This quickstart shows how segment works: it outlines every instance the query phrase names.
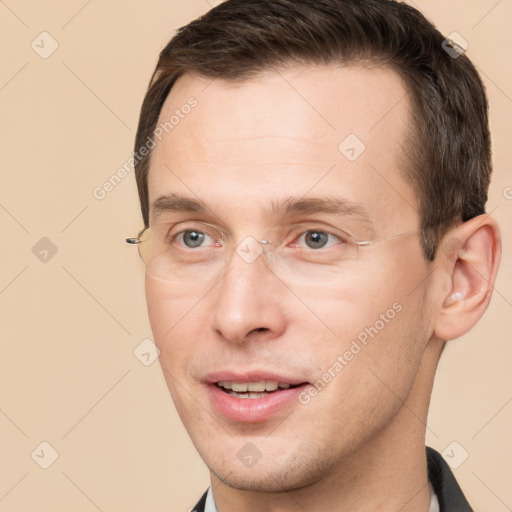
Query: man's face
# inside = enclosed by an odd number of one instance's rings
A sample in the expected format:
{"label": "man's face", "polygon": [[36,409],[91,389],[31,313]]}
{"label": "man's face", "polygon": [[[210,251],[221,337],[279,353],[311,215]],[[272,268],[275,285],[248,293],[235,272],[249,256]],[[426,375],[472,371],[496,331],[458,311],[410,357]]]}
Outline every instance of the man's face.
{"label": "man's face", "polygon": [[[395,429],[425,430],[423,425],[405,424],[402,411],[424,361],[423,354],[433,330],[426,286],[429,269],[416,234],[365,246],[347,256],[342,240],[324,233],[347,233],[359,241],[381,239],[418,230],[417,198],[400,172],[409,124],[409,104],[404,86],[395,73],[387,69],[317,67],[303,69],[293,68],[236,83],[185,75],[177,81],[161,112],[160,122],[168,121],[193,96],[198,103],[158,144],[153,153],[149,177],[149,202],[159,201],[160,210],[151,209],[149,222],[176,224],[190,231],[172,241],[183,251],[203,250],[196,233],[206,224],[226,234],[226,241],[216,245],[213,236],[202,239],[211,252],[224,251],[228,262],[221,273],[210,273],[207,261],[191,273],[179,273],[169,281],[147,276],[146,291],[150,321],[167,384],[182,420],[198,450],[214,475],[234,487],[265,491],[296,488],[318,480],[350,461],[350,457]],[[255,252],[255,246],[245,243],[268,238],[269,229],[277,225],[277,240],[283,243],[274,268],[264,253],[250,263],[241,251],[227,252],[227,246]],[[273,207],[301,199],[337,199],[351,206],[338,209],[298,208],[273,212]],[[243,391],[245,383],[262,381],[285,384],[267,394],[237,394],[221,388],[217,382]],[[164,196],[203,202],[204,211],[189,211],[181,201],[180,208],[166,210]],[[302,261],[314,251],[318,260]]]}

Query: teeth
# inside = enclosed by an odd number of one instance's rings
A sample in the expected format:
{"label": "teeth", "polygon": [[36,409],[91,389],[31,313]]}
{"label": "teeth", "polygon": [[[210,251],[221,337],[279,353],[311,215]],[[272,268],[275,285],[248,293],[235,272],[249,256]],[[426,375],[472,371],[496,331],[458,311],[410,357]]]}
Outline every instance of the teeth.
{"label": "teeth", "polygon": [[246,383],[232,383],[231,388],[233,391],[238,392],[247,392],[248,390],[248,384]]}
{"label": "teeth", "polygon": [[217,384],[224,389],[231,390],[238,393],[252,392],[257,393],[268,392],[277,390],[278,388],[283,389],[290,389],[290,383],[279,383],[275,381],[261,381],[246,383],[240,383],[224,381],[219,381]]}
{"label": "teeth", "polygon": [[261,381],[253,383],[248,383],[247,386],[247,391],[254,392],[264,392],[266,388],[266,384],[265,381]]}
{"label": "teeth", "polygon": [[267,395],[269,393],[265,392],[259,393],[254,392],[244,393],[238,393],[233,391],[229,391],[230,395],[238,398],[249,399],[256,399],[261,398]]}
{"label": "teeth", "polygon": [[278,387],[278,382],[266,381],[265,384],[265,390],[268,391],[273,391],[277,389]]}

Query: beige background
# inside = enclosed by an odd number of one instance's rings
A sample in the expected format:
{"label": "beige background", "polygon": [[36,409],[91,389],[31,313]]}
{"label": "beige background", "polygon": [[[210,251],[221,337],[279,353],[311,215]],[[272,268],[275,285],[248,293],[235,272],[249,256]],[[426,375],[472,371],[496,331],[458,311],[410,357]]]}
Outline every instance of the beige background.
{"label": "beige background", "polygon": [[[208,472],[189,441],[172,404],[157,361],[146,367],[132,352],[146,338],[151,338],[143,293],[143,269],[134,249],[122,243],[125,236],[135,235],[141,226],[133,171],[101,201],[92,195],[131,155],[140,104],[159,52],[177,28],[208,10],[213,0],[153,0],[146,2],[103,0],[0,0],[2,67],[0,73],[1,165],[0,212],[1,237],[0,296],[1,339],[0,369],[0,512],[184,511],[193,505],[208,484]],[[447,452],[457,463],[467,450],[469,456],[454,473],[477,511],[503,512],[512,508],[512,449],[511,442],[512,408],[511,362],[512,292],[511,250],[512,188],[510,125],[512,113],[512,77],[510,60],[512,0],[418,0],[415,5],[436,22],[445,35],[456,30],[469,42],[469,54],[484,76],[491,102],[495,171],[488,207],[503,226],[504,257],[491,307],[473,332],[449,344],[439,367],[428,424],[427,443],[441,451],[456,441]],[[38,36],[45,30],[58,42],[58,49],[45,60],[39,55],[52,48],[49,36]],[[39,444],[46,440],[59,454],[48,470],[39,466],[51,461],[51,449]],[[53,256],[48,241],[38,242],[46,236],[58,250]]]}

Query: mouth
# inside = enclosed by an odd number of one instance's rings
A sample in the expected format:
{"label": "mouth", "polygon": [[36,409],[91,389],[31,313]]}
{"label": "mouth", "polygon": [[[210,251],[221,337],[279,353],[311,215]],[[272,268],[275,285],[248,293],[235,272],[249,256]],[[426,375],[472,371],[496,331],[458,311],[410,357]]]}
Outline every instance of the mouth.
{"label": "mouth", "polygon": [[243,372],[218,372],[210,374],[204,379],[211,405],[216,412],[225,418],[236,422],[247,423],[263,422],[277,415],[286,413],[290,414],[289,410],[299,405],[299,396],[311,383],[273,373],[255,371]]}
{"label": "mouth", "polygon": [[287,382],[268,381],[262,380],[263,381],[251,382],[240,382],[220,381],[215,383],[221,390],[231,396],[242,399],[259,399],[282,390],[292,389],[301,385],[299,384],[291,384]]}

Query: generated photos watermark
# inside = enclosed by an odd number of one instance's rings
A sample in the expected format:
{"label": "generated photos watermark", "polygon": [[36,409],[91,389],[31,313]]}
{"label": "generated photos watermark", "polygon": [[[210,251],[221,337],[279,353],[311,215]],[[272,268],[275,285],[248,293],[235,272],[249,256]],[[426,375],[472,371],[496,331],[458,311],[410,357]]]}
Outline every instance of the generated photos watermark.
{"label": "generated photos watermark", "polygon": [[165,134],[168,134],[180,124],[198,103],[197,99],[193,97],[189,97],[186,103],[177,108],[167,121],[158,124],[153,132],[152,136],[148,136],[146,142],[131,156],[126,161],[123,165],[119,168],[101,185],[94,188],[92,192],[95,199],[102,200],[121,183],[122,180],[131,173],[135,165],[149,155],[151,151],[156,145],[156,139],[160,142]]}
{"label": "generated photos watermark", "polygon": [[322,375],[318,380],[299,394],[298,399],[302,405],[307,405],[320,392],[324,390],[328,383],[332,381],[368,344],[374,338],[402,311],[403,307],[401,303],[397,301],[384,313],[381,313],[376,321],[371,326],[367,327],[358,334],[356,338],[352,340],[350,347],[342,354],[338,355],[336,359],[333,363]]}

